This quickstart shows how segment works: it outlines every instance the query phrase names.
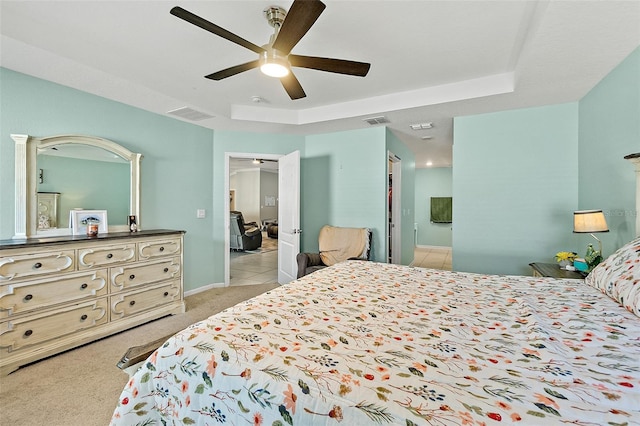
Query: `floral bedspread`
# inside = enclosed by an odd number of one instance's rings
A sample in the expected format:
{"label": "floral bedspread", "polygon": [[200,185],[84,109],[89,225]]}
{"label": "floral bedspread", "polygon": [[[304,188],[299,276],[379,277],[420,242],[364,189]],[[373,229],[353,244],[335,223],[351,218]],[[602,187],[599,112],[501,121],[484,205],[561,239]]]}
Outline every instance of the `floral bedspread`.
{"label": "floral bedspread", "polygon": [[519,422],[525,424],[640,425],[640,319],[582,281],[460,273],[351,260],[320,271],[252,299],[195,324],[170,338],[129,381],[120,397],[112,419],[112,425],[217,425],[366,425],[477,425]]}

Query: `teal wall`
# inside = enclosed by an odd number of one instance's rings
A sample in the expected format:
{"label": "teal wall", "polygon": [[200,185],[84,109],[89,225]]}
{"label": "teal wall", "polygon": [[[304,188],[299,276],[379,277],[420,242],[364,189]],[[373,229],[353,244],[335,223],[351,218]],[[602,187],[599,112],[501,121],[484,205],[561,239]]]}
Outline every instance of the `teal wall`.
{"label": "teal wall", "polygon": [[514,273],[531,274],[526,264],[533,261],[552,261],[556,251],[567,250],[584,254],[587,244],[595,242],[590,236],[572,233],[572,212],[581,209],[603,209],[611,232],[598,234],[606,256],[633,238],[635,232],[635,174],[631,163],[623,159],[624,155],[640,152],[640,46],[579,101],[574,103],[456,118],[454,122],[454,147],[453,191],[454,209],[453,247],[453,269],[489,273]]}
{"label": "teal wall", "polygon": [[426,168],[416,169],[415,186],[415,221],[418,225],[417,241],[417,245],[422,246],[433,246],[452,247],[452,228],[453,224],[430,223],[430,197],[452,197],[452,167],[442,168]]}
{"label": "teal wall", "polygon": [[385,262],[385,203],[386,185],[385,181],[386,171],[385,130],[382,126],[368,129],[306,136],[305,155],[301,165],[301,226],[303,230],[301,242],[301,251],[317,252],[318,248],[317,238],[320,228],[326,224],[344,227],[368,227],[372,229],[373,235],[372,259]]}
{"label": "teal wall", "polygon": [[[622,157],[629,154],[640,152],[640,46],[584,97],[579,104],[579,209],[602,209],[605,213],[610,232],[596,235],[602,240],[605,256],[632,239],[640,230],[635,230],[635,175],[633,165]],[[580,237],[579,250],[593,240],[589,235]]]}
{"label": "teal wall", "polygon": [[[415,191],[415,156],[390,130],[386,129],[386,150],[384,154],[385,160],[388,158],[388,151],[400,158],[401,162],[401,237],[401,264],[408,265],[412,263],[414,258]],[[385,200],[388,199],[387,194],[387,189],[388,183],[385,177]],[[384,161],[387,167],[385,176],[388,176],[388,161]],[[385,227],[389,217],[385,217]],[[388,244],[385,245],[388,251]]]}
{"label": "teal wall", "polygon": [[536,261],[552,261],[555,252],[571,249],[572,213],[578,204],[578,103],[565,104],[517,110],[459,118],[454,119],[453,172],[453,270],[474,272],[530,275],[529,263]]}
{"label": "teal wall", "polygon": [[201,208],[212,209],[212,151],[213,131],[43,80],[0,68],[0,213],[0,239],[12,239],[14,232],[15,177],[14,160],[14,141],[9,137],[12,133],[45,136],[64,134],[80,134],[97,136],[112,140],[135,152],[144,153],[141,168],[142,193],[141,204],[143,229],[161,228],[185,230],[185,288],[189,290],[210,283],[213,275],[213,247],[211,240],[213,219],[210,214],[204,219],[196,219],[196,209]]}

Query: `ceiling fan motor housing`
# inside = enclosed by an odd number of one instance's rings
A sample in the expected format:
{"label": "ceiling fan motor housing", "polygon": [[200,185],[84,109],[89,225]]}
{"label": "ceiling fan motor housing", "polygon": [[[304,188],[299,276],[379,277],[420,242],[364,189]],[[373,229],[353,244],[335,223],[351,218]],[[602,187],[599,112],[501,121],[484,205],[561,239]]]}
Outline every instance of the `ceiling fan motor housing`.
{"label": "ceiling fan motor housing", "polygon": [[281,7],[277,6],[270,6],[265,8],[263,12],[270,25],[277,30],[281,27],[284,20],[286,16],[286,10]]}

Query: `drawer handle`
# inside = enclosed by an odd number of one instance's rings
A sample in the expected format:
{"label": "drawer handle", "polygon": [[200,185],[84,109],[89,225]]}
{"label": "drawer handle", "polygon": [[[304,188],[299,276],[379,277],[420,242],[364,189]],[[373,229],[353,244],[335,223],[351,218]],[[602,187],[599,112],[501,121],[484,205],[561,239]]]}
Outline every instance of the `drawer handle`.
{"label": "drawer handle", "polygon": [[29,294],[27,294],[24,298],[25,301],[29,301],[33,299],[33,295]]}
{"label": "drawer handle", "polygon": [[134,280],[135,279],[135,275],[133,274],[132,273],[129,277],[130,280]]}
{"label": "drawer handle", "polygon": [[85,314],[81,316],[81,321],[84,321],[89,317]]}
{"label": "drawer handle", "polygon": [[34,332],[30,329],[28,330],[26,330],[24,334],[25,337],[28,337],[32,335],[33,333]]}
{"label": "drawer handle", "polygon": [[41,268],[42,267],[42,263],[38,262],[34,264],[34,268],[37,269]]}
{"label": "drawer handle", "polygon": [[134,306],[135,304],[135,300],[130,301],[130,306]]}
{"label": "drawer handle", "polygon": [[110,259],[114,256],[112,255],[114,254],[110,253],[106,255],[107,259]]}
{"label": "drawer handle", "polygon": [[88,285],[87,283],[83,283],[80,287],[81,289],[85,289],[89,286]]}
{"label": "drawer handle", "polygon": [[165,249],[162,245],[159,249],[160,252],[163,252]]}
{"label": "drawer handle", "polygon": [[164,295],[166,298],[169,294],[169,292],[165,291],[164,294]]}
{"label": "drawer handle", "polygon": [[169,270],[169,268],[167,267],[164,268],[164,273],[167,273]]}

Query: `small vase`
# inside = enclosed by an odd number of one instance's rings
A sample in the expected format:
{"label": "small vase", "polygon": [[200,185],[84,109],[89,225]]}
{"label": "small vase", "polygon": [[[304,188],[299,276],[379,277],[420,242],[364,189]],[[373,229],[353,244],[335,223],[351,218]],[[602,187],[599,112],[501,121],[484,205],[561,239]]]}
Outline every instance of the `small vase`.
{"label": "small vase", "polygon": [[572,262],[568,260],[562,260],[558,262],[559,266],[561,269],[565,269],[568,266],[572,264]]}

